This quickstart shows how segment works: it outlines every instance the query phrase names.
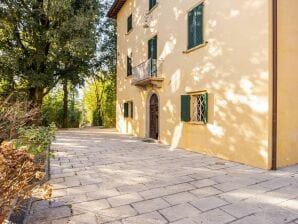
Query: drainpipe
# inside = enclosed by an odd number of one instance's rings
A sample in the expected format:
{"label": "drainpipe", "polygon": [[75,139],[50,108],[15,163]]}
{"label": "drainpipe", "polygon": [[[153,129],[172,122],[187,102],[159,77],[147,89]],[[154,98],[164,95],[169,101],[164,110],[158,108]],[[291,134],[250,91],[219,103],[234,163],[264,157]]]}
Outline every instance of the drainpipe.
{"label": "drainpipe", "polygon": [[278,6],[277,1],[279,0],[273,0],[273,9],[272,7],[273,13],[273,93],[272,114],[272,165],[271,169],[276,171],[277,167],[277,64],[278,58],[277,47],[278,43],[277,38],[278,38],[277,31],[277,8]]}

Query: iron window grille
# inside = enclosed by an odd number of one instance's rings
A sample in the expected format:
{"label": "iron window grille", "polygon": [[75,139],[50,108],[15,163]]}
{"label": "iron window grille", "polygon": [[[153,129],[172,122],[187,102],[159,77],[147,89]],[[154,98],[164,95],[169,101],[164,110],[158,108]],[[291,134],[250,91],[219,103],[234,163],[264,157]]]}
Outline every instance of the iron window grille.
{"label": "iron window grille", "polygon": [[191,121],[194,122],[198,122],[207,123],[208,121],[208,94],[206,93],[200,93],[202,94],[192,95],[191,99],[192,101],[192,112]]}

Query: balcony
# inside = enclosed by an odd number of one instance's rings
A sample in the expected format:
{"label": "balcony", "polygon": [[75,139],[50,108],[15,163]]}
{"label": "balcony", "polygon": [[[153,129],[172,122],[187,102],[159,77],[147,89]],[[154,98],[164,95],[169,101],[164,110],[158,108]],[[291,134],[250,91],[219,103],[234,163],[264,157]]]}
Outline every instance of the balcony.
{"label": "balcony", "polygon": [[132,72],[132,84],[136,86],[141,87],[154,86],[160,88],[164,79],[164,78],[161,77],[161,64],[155,59],[150,59],[146,61],[135,67],[133,67]]}

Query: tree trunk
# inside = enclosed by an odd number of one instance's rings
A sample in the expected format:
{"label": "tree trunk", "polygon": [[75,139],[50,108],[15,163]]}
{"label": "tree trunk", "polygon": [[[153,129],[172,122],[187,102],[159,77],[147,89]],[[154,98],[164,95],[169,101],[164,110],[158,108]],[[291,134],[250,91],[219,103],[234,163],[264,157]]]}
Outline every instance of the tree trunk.
{"label": "tree trunk", "polygon": [[43,94],[44,90],[45,89],[36,87],[33,87],[29,88],[29,100],[32,108],[36,107],[41,109],[41,108],[43,101]]}
{"label": "tree trunk", "polygon": [[64,128],[68,128],[68,84],[67,86],[68,82],[67,79],[64,79],[63,84],[63,90],[64,94],[63,99],[63,122],[62,127]]}

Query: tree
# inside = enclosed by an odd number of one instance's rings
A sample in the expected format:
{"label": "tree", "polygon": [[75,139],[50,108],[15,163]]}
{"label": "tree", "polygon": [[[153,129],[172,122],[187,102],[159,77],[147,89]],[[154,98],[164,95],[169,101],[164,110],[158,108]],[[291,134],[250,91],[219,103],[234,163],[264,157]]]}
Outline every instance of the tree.
{"label": "tree", "polygon": [[89,81],[86,91],[85,89],[84,100],[89,112],[89,118],[94,126],[103,125],[107,127],[111,127],[115,126],[116,106],[116,63],[117,59],[116,52],[116,26],[115,21],[110,19],[105,16],[112,2],[113,1],[103,1],[103,6],[102,11],[106,13],[102,14],[99,20],[99,30],[98,30],[100,38],[97,46],[98,50],[97,56],[93,63],[93,65],[95,76]]}
{"label": "tree", "polygon": [[83,83],[85,76],[89,74],[88,70],[91,65],[91,59],[95,56],[97,37],[97,25],[101,7],[98,1],[94,0],[3,0],[0,4],[0,19],[1,23],[0,28],[0,79],[15,83],[20,86],[28,94],[28,98],[36,105],[40,107],[44,96],[62,80],[67,80],[74,84],[79,84]]}

